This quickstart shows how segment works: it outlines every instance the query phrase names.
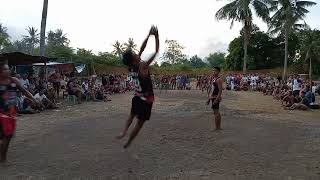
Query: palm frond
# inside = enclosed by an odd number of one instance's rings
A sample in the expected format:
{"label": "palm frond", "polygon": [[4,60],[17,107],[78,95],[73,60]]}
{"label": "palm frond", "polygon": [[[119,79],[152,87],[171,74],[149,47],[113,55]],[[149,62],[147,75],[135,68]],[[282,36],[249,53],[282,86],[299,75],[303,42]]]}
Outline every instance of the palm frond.
{"label": "palm frond", "polygon": [[300,1],[298,0],[295,2],[297,7],[310,7],[316,5],[317,3],[310,1]]}
{"label": "palm frond", "polygon": [[238,4],[237,0],[234,1],[226,5],[220,9],[216,12],[215,16],[217,20],[224,20],[228,19],[229,20],[233,19],[237,19],[237,15],[238,16],[236,12],[237,10],[237,2]]}
{"label": "palm frond", "polygon": [[252,2],[254,3],[252,4],[255,10],[257,16],[261,18],[262,18],[262,20],[266,21],[266,22],[270,20],[269,15],[269,11],[270,13],[268,5],[263,1],[259,0],[256,0]]}

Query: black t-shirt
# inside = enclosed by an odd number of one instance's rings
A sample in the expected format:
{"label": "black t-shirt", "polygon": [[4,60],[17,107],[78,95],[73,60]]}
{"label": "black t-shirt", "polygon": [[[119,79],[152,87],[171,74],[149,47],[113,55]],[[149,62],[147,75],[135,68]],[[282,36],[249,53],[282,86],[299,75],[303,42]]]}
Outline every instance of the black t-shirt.
{"label": "black t-shirt", "polygon": [[106,77],[102,77],[102,85],[105,86],[107,85],[107,82]]}
{"label": "black t-shirt", "polygon": [[141,96],[147,97],[154,96],[153,89],[152,81],[151,78],[150,73],[145,77],[141,76],[140,72],[139,71],[139,65],[136,65],[129,68],[129,74],[132,78],[133,81],[135,85],[135,89],[136,93],[141,94],[143,95]]}

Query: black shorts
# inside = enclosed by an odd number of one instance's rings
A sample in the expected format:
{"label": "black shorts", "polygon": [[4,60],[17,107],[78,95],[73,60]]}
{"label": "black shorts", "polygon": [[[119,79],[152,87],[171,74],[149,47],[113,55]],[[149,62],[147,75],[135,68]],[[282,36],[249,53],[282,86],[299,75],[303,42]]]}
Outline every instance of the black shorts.
{"label": "black shorts", "polygon": [[53,85],[54,89],[60,89],[61,85],[61,83],[59,82],[53,82]]}
{"label": "black shorts", "polygon": [[150,119],[152,107],[153,103],[148,103],[140,98],[141,97],[136,96],[134,97],[133,97],[132,101],[131,114],[132,114],[138,118],[140,120],[145,121]]}
{"label": "black shorts", "polygon": [[212,108],[213,110],[221,108],[220,107],[220,102],[216,103],[214,103],[215,99],[212,99]]}

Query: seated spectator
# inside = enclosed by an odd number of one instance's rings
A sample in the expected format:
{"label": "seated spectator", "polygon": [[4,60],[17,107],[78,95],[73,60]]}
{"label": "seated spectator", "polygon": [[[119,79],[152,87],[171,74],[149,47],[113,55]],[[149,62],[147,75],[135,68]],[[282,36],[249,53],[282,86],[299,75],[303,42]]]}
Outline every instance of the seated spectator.
{"label": "seated spectator", "polygon": [[301,101],[299,103],[295,103],[290,107],[286,107],[283,109],[290,110],[308,110],[309,108],[310,103],[308,99],[307,97],[306,99],[305,92],[303,91],[301,91],[300,95]]}
{"label": "seated spectator", "polygon": [[17,109],[19,114],[32,114],[36,113],[31,107],[31,101],[29,100],[24,96],[22,94],[19,90],[17,93],[16,99],[17,105]]}
{"label": "seated spectator", "polygon": [[316,94],[320,95],[320,84],[318,84],[314,89],[316,90],[314,90]]}
{"label": "seated spectator", "polygon": [[78,103],[81,104],[82,102],[82,93],[80,88],[77,84],[76,82],[76,78],[73,78],[69,80],[67,84],[67,91],[69,95],[73,95],[77,97]]}
{"label": "seated spectator", "polygon": [[20,79],[20,82],[23,87],[28,90],[29,90],[30,86],[29,80],[27,79],[27,75],[23,75],[22,79]]}
{"label": "seated spectator", "polygon": [[40,106],[41,111],[42,110],[47,109],[52,109],[56,108],[56,105],[48,99],[44,93],[44,91],[40,91],[40,92],[34,95],[34,99],[39,102]]}
{"label": "seated spectator", "polygon": [[290,107],[294,104],[295,100],[295,98],[292,92],[293,91],[289,91],[287,95],[282,99],[282,101],[281,105],[285,106],[286,107]]}
{"label": "seated spectator", "polygon": [[314,92],[313,94],[309,85],[307,85],[305,89],[306,94],[305,95],[309,102],[313,104],[314,102],[315,104],[315,96]]}

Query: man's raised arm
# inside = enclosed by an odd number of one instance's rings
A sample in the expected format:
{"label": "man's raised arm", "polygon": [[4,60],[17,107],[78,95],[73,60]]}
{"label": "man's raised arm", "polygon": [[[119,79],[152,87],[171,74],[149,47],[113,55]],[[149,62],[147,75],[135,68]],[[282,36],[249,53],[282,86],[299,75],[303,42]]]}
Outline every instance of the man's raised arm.
{"label": "man's raised arm", "polygon": [[151,28],[150,35],[154,35],[155,36],[156,46],[155,52],[149,59],[146,63],[147,67],[148,66],[152,63],[159,51],[159,36],[157,27],[152,26],[154,27]]}

